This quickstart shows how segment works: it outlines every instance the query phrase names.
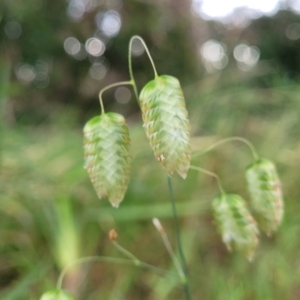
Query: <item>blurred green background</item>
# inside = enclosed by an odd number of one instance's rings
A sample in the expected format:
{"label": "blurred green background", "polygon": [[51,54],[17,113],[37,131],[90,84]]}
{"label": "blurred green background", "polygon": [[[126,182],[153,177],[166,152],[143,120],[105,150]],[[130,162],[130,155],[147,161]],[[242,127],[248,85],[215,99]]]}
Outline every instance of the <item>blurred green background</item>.
{"label": "blurred green background", "polygon": [[[132,141],[133,167],[130,185],[119,210],[113,209],[106,200],[99,201],[83,167],[82,128],[86,121],[100,112],[98,93],[106,85],[129,78],[127,60],[129,38],[136,33],[144,38],[154,59],[159,74],[169,74],[179,78],[183,88],[191,121],[193,151],[203,150],[218,140],[232,136],[241,136],[250,140],[261,155],[275,161],[282,182],[285,201],[285,219],[277,234],[270,238],[260,234],[260,243],[254,261],[250,263],[238,253],[228,253],[217,232],[212,219],[211,201],[219,192],[214,178],[191,171],[185,181],[174,175],[175,194],[179,212],[184,251],[186,255],[193,299],[271,300],[300,299],[299,212],[300,124],[299,118],[300,106],[300,16],[288,6],[292,1],[283,2],[280,10],[272,16],[253,16],[246,10],[237,10],[228,20],[204,20],[192,9],[199,1],[48,0],[2,0],[0,4],[0,262],[0,300],[38,299],[43,292],[54,287],[61,270],[76,258],[93,255],[122,257],[108,240],[107,232],[114,227],[119,235],[119,243],[143,261],[165,269],[175,269],[150,219],[159,217],[175,249],[176,245],[172,215],[168,194],[166,174],[155,161],[145,136],[138,105],[129,87],[112,89],[104,94],[105,110],[122,113],[128,120]],[[90,263],[69,271],[62,286],[81,300],[117,299],[183,299],[182,288],[177,282],[134,267],[103,263]],[[218,174],[227,192],[239,194],[248,200],[244,177],[245,167],[253,161],[247,146],[232,141],[191,162]],[[135,42],[133,49],[133,68],[139,90],[153,75],[149,61],[140,44]]]}

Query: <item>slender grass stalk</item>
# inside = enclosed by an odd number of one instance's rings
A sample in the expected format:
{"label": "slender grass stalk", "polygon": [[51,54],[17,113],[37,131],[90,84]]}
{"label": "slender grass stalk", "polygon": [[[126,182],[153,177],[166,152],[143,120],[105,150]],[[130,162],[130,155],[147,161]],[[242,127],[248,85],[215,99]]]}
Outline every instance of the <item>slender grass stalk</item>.
{"label": "slender grass stalk", "polygon": [[220,192],[222,193],[220,194],[225,194],[225,192],[222,186],[220,179],[218,175],[205,169],[195,166],[190,165],[190,169],[195,170],[201,172],[205,174],[213,177],[216,178]]}
{"label": "slender grass stalk", "polygon": [[179,225],[178,217],[175,200],[174,196],[172,183],[171,176],[168,176],[168,185],[170,198],[172,207],[173,217],[175,225],[175,230],[177,242],[179,253],[181,264],[182,269],[184,274],[184,278],[182,278],[182,282],[186,299],[191,300],[191,296],[189,287],[188,282],[187,270],[185,258],[182,247]]}
{"label": "slender grass stalk", "polygon": [[104,114],[105,112],[104,106],[103,103],[102,96],[103,92],[104,92],[109,89],[117,86],[124,85],[133,85],[131,86],[135,87],[135,85],[133,81],[122,81],[124,82],[119,82],[111,84],[103,88],[99,93],[99,100],[101,109],[101,113]]}
{"label": "slender grass stalk", "polygon": [[149,50],[146,44],[143,39],[139,36],[135,35],[130,39],[129,46],[128,56],[129,72],[131,81],[133,85],[134,92],[137,100],[139,99],[137,87],[135,81],[133,74],[132,63],[132,44],[134,40],[138,39],[142,44],[148,56],[152,66],[154,72],[154,76],[158,78],[158,74],[153,60]]}
{"label": "slender grass stalk", "polygon": [[200,150],[199,152],[193,153],[193,157],[198,157],[203,155],[207,153],[216,147],[225,143],[233,141],[239,141],[244,143],[249,147],[251,151],[255,161],[259,158],[259,156],[254,146],[251,142],[244,138],[236,136],[232,137],[231,137],[223,139],[215,143],[206,149],[202,151]]}
{"label": "slender grass stalk", "polygon": [[177,270],[180,276],[184,281],[185,276],[180,263],[173,250],[171,244],[165,231],[159,220],[160,219],[154,218],[152,221],[157,230],[160,234],[164,244]]}
{"label": "slender grass stalk", "polygon": [[125,259],[112,257],[102,256],[88,256],[90,257],[85,257],[77,260],[68,266],[64,268],[59,277],[57,283],[56,287],[60,289],[62,288],[63,280],[66,274],[69,270],[70,269],[76,265],[93,262],[104,262],[121,264],[126,265],[132,265],[137,266],[141,268],[147,269],[153,272],[163,276],[166,276],[179,279],[178,274],[173,272],[167,271],[149,264],[143,262],[137,259],[137,262],[132,259]]}

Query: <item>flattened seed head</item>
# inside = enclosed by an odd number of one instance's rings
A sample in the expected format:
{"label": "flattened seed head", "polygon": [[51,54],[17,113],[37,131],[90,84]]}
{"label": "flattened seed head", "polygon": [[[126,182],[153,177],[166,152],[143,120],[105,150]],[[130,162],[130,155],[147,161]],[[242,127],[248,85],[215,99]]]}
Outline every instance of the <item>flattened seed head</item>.
{"label": "flattened seed head", "polygon": [[246,206],[244,199],[237,195],[223,194],[215,198],[212,203],[213,213],[218,229],[222,236],[222,239],[229,251],[236,250],[242,253],[250,260],[252,260],[258,243],[258,229],[255,221]]}
{"label": "flattened seed head", "polygon": [[183,93],[177,78],[167,75],[162,75],[147,83],[141,92],[139,98],[143,119],[145,131],[155,156],[157,160],[170,175],[176,172],[183,178],[186,178],[190,163],[191,156],[190,135],[190,125],[184,99]]}
{"label": "flattened seed head", "polygon": [[246,171],[246,177],[249,191],[251,198],[251,205],[254,215],[257,220],[260,227],[267,235],[270,235],[277,230],[282,220],[284,212],[284,205],[280,181],[278,177],[275,165],[269,160],[260,158],[248,167]]}
{"label": "flattened seed head", "polygon": [[84,128],[84,151],[85,167],[87,170],[91,181],[96,191],[99,198],[107,197],[114,207],[118,207],[123,198],[129,184],[131,167],[130,142],[129,133],[123,116],[115,113],[107,113],[93,118],[87,122]]}
{"label": "flattened seed head", "polygon": [[41,296],[40,300],[76,300],[70,294],[60,289],[53,289],[46,292]]}

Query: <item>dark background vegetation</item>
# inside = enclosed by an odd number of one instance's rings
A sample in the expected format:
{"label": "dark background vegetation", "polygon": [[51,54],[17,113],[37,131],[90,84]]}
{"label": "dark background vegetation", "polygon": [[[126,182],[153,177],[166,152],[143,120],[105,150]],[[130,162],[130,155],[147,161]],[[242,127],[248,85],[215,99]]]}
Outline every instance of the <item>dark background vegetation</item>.
{"label": "dark background vegetation", "polygon": [[[169,74],[179,78],[183,88],[192,125],[193,150],[202,150],[218,140],[231,136],[243,136],[254,144],[261,155],[275,161],[282,181],[286,204],[285,219],[278,233],[270,238],[260,234],[260,244],[254,261],[250,263],[239,254],[227,252],[214,226],[210,207],[212,199],[219,193],[214,179],[191,171],[185,182],[174,176],[175,194],[179,209],[184,251],[188,262],[193,299],[292,299],[300,299],[299,181],[300,125],[299,119],[300,99],[299,75],[300,69],[300,17],[285,5],[276,15],[249,19],[243,10],[237,10],[235,16],[244,16],[243,22],[204,21],[192,11],[190,1],[125,1],[1,0],[0,7],[0,211],[0,295],[1,300],[37,299],[46,290],[54,287],[60,271],[76,258],[93,255],[121,256],[107,239],[107,232],[113,227],[119,232],[119,243],[143,261],[171,270],[172,264],[151,222],[152,217],[158,217],[164,225],[172,243],[176,249],[165,173],[155,162],[143,132],[138,104],[132,95],[128,102],[117,101],[114,90],[104,93],[105,110],[119,112],[127,118],[131,134],[133,158],[132,179],[125,198],[118,210],[112,208],[106,200],[99,201],[83,168],[82,127],[87,120],[100,112],[98,94],[101,88],[116,81],[128,80],[128,44],[131,36],[137,34],[144,38],[154,59],[159,74]],[[183,299],[181,287],[176,282],[133,267],[102,263],[93,263],[69,270],[63,287],[76,295],[76,299],[92,300],[101,299]],[[192,162],[219,174],[226,190],[231,193],[237,193],[248,199],[244,177],[245,167],[252,161],[251,154],[245,145],[233,141]],[[210,39],[226,45],[227,66],[221,70],[212,69],[208,72],[200,53],[201,46]],[[239,68],[233,54],[234,47],[242,42],[260,49],[260,60],[246,71]],[[133,57],[133,67],[139,90],[154,75],[146,53]],[[107,11],[119,14],[121,22],[120,30],[110,37],[95,22],[97,14],[101,20]],[[105,53],[98,57],[87,54],[84,49],[85,42],[94,35],[105,42]],[[70,55],[64,50],[64,42],[69,37],[75,37],[82,45],[82,56]],[[91,77],[91,67],[95,64],[103,64],[107,70],[102,80]],[[76,3],[86,3],[86,10],[77,20],[69,16]],[[292,39],[287,33],[293,24]]]}

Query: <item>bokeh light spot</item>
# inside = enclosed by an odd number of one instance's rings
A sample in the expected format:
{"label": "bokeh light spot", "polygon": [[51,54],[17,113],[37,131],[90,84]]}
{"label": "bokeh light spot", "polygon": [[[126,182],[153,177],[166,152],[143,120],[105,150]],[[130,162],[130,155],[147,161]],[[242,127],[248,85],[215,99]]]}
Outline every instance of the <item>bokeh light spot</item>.
{"label": "bokeh light spot", "polygon": [[91,55],[96,57],[100,56],[104,53],[105,49],[105,45],[104,44],[100,39],[93,37],[91,38],[90,38],[86,41],[85,46],[86,51]]}
{"label": "bokeh light spot", "polygon": [[247,8],[245,17],[253,18],[253,11],[256,11],[262,14],[269,15],[274,15],[278,11],[279,7],[279,0],[268,0],[264,1],[260,0],[229,0],[225,1],[221,0],[192,0],[192,13],[199,15],[205,19],[220,19],[221,21],[226,20],[226,18],[234,13],[236,9]]}
{"label": "bokeh light spot", "polygon": [[50,71],[50,67],[48,63],[46,61],[42,60],[38,60],[35,65],[36,74],[37,73],[46,73],[46,74]]}
{"label": "bokeh light spot", "polygon": [[224,47],[218,42],[214,40],[209,40],[202,45],[201,49],[201,53],[203,57],[205,60],[213,62],[214,61],[218,61],[223,58],[222,57],[224,53]]}
{"label": "bokeh light spot", "polygon": [[247,50],[248,46],[246,44],[242,43],[240,44],[239,44],[235,47],[233,52],[234,56],[234,58],[238,61],[244,61],[244,60],[243,56],[245,51]]}
{"label": "bokeh light spot", "polygon": [[103,79],[105,76],[107,72],[107,67],[102,63],[95,63],[90,67],[89,72],[90,76],[94,79],[99,80]]}
{"label": "bokeh light spot", "polygon": [[298,0],[290,0],[289,3],[290,8],[297,13],[300,13],[300,1]]}
{"label": "bokeh light spot", "polygon": [[20,82],[24,84],[28,84],[32,82],[35,78],[36,74],[35,70],[33,66],[29,64],[20,64],[16,69],[16,75]]}
{"label": "bokeh light spot", "polygon": [[106,12],[103,17],[100,24],[99,25],[99,20],[97,23],[100,29],[102,30],[103,34],[109,37],[111,37],[115,36],[119,33],[121,26],[121,18],[118,12],[114,10],[110,10]]}
{"label": "bokeh light spot", "polygon": [[9,21],[11,22],[7,22],[4,28],[5,33],[9,39],[17,39],[21,36],[22,32],[22,28],[20,24],[18,22],[14,21]]}
{"label": "bokeh light spot", "polygon": [[132,94],[130,90],[126,87],[118,87],[115,92],[114,94],[116,99],[118,103],[123,104],[125,104],[129,102],[131,98]]}
{"label": "bokeh light spot", "polygon": [[35,86],[41,89],[45,88],[49,85],[50,81],[50,79],[47,73],[42,72],[38,72],[40,73],[37,73],[34,79],[34,82]]}
{"label": "bokeh light spot", "polygon": [[248,71],[254,67],[257,63],[259,59],[260,55],[260,52],[258,48],[254,46],[249,46],[246,44],[242,43],[237,45],[234,49],[233,53],[236,60],[239,68],[244,71]]}
{"label": "bokeh light spot", "polygon": [[286,30],[286,35],[289,39],[294,40],[296,40],[300,38],[300,24],[298,23],[293,23],[289,25]]}
{"label": "bokeh light spot", "polygon": [[68,37],[64,42],[64,48],[66,52],[70,55],[75,55],[79,53],[81,47],[80,43],[76,38],[72,37]]}
{"label": "bokeh light spot", "polygon": [[67,13],[70,18],[75,21],[79,21],[82,17],[85,11],[85,6],[83,2],[79,0],[71,0],[69,4],[67,9]]}
{"label": "bokeh light spot", "polygon": [[135,56],[139,56],[143,54],[145,51],[144,47],[141,41],[137,39],[134,39],[132,42],[132,46],[131,51],[132,49],[132,54]]}
{"label": "bokeh light spot", "polygon": [[212,73],[215,71],[224,69],[227,66],[228,62],[228,58],[225,52],[225,46],[215,40],[210,40],[206,42],[201,46],[200,51],[204,65],[207,71],[207,72]]}
{"label": "bokeh light spot", "polygon": [[212,64],[216,69],[221,70],[225,68],[227,66],[228,62],[228,58],[226,54],[223,54],[221,58],[222,59],[220,59],[217,61],[213,61]]}

